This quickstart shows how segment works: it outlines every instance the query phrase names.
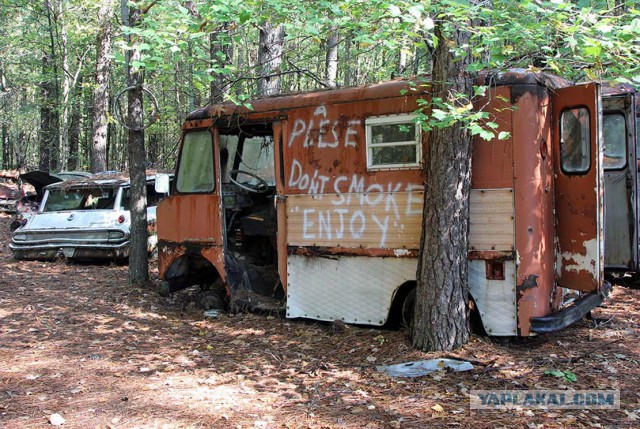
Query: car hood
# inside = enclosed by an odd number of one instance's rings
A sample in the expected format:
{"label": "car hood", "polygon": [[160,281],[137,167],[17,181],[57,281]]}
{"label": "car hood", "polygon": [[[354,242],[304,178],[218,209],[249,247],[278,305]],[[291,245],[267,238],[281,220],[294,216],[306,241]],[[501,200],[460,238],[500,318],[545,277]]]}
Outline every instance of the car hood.
{"label": "car hood", "polygon": [[20,179],[30,184],[34,187],[39,198],[41,198],[43,193],[43,188],[48,185],[62,181],[63,179],[54,175],[49,174],[43,171],[38,171],[36,170],[19,175]]}

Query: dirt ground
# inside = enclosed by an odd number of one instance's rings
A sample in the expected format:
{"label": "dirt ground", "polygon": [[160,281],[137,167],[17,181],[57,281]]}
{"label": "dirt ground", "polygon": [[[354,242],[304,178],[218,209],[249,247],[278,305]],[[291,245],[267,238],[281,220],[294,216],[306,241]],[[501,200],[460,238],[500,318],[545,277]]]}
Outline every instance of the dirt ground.
{"label": "dirt ground", "polygon": [[[506,427],[640,427],[640,328],[640,291],[616,286],[607,305],[593,312],[594,320],[584,320],[560,333],[518,340],[474,337],[466,347],[446,356],[468,360],[476,366],[472,371],[456,373],[439,372],[418,378],[392,378],[376,370],[376,366],[445,356],[440,353],[424,353],[412,350],[405,332],[283,319],[279,315],[247,314],[209,318],[191,304],[188,290],[163,299],[151,287],[129,287],[126,266],[13,261],[9,248],[9,215],[0,215],[0,428],[42,428],[56,426],[70,428],[416,428],[452,426],[481,428]],[[469,391],[473,389],[612,389],[620,391],[621,410],[470,410]],[[575,381],[544,373],[551,369],[575,376]]]}

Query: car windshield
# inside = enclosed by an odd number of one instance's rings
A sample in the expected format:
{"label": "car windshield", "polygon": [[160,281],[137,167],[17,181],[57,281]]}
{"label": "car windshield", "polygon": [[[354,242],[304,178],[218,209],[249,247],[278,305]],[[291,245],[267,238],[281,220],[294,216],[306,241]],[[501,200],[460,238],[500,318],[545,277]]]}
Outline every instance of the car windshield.
{"label": "car windshield", "polygon": [[50,189],[48,195],[43,211],[48,212],[71,210],[90,210],[113,209],[117,193],[117,190],[112,188],[85,188],[81,189]]}

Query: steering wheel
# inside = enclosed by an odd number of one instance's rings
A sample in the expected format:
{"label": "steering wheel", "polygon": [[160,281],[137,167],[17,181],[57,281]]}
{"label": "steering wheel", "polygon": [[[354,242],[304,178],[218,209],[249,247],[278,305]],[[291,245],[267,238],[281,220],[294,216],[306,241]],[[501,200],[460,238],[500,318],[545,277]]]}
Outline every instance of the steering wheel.
{"label": "steering wheel", "polygon": [[[231,183],[240,188],[246,191],[254,193],[265,193],[269,190],[269,186],[267,182],[263,179],[253,173],[242,170],[229,170],[229,179]],[[242,174],[250,177],[255,179],[259,182],[255,185],[251,185],[247,183],[243,183],[238,181],[233,177],[236,176],[236,178],[238,174]]]}

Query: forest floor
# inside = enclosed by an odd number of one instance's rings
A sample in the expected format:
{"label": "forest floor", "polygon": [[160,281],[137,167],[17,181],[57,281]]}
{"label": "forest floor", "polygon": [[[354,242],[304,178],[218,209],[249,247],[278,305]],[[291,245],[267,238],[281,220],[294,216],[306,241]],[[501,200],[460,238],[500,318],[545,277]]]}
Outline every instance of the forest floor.
{"label": "forest floor", "polygon": [[[378,371],[376,365],[401,363],[445,356],[441,353],[424,353],[411,349],[406,332],[285,319],[280,316],[259,314],[222,315],[210,319],[193,307],[189,290],[163,299],[151,287],[131,287],[127,282],[127,266],[74,264],[12,260],[9,246],[9,216],[0,214],[0,427],[7,428],[153,428],[416,428],[453,426],[481,428],[506,427],[640,427],[640,290],[616,287],[606,305],[594,311],[592,320],[584,320],[559,333],[517,340],[473,336],[469,344],[449,356],[471,361],[476,368],[468,372],[438,372],[418,378],[393,378]],[[620,393],[620,410],[575,409],[569,410],[515,409],[503,410],[470,410],[470,390],[615,389]]]}

